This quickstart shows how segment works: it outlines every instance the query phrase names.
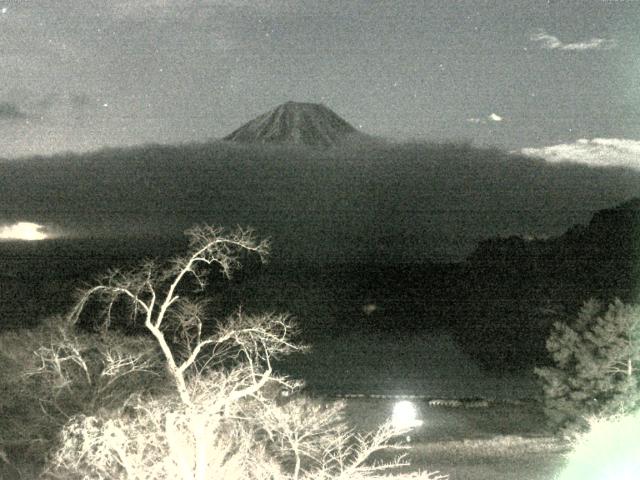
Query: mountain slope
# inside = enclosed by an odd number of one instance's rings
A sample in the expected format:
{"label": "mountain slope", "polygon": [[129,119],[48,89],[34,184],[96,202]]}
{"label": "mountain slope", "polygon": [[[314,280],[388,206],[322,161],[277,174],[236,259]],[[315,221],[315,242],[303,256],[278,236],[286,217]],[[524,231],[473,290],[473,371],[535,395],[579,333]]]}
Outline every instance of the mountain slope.
{"label": "mountain slope", "polygon": [[287,102],[245,124],[224,138],[224,140],[245,143],[269,143],[306,146],[327,148],[342,143],[347,137],[360,135],[355,128],[324,105],[309,103]]}
{"label": "mountain slope", "polygon": [[572,322],[583,303],[592,297],[607,304],[617,297],[626,302],[637,302],[640,294],[640,198],[634,198],[616,206],[595,212],[587,225],[575,225],[562,235],[546,239],[528,239],[518,236],[484,240],[461,266],[464,270],[459,276],[463,281],[455,295],[461,296],[454,302],[458,310],[451,315],[451,319],[462,319],[456,327],[458,339],[472,356],[484,364],[496,367],[519,366],[532,361],[543,362],[547,360],[545,343],[553,323],[559,320]]}

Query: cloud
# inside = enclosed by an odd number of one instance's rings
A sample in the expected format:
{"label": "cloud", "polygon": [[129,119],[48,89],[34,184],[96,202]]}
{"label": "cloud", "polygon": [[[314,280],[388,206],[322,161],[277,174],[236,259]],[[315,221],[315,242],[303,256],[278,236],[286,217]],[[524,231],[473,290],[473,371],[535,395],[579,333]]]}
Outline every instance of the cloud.
{"label": "cloud", "polygon": [[[57,91],[41,92],[37,92],[27,89],[16,89],[8,93],[9,100],[5,104],[13,105],[15,109],[18,109],[17,105],[21,105],[19,111],[22,115],[20,118],[28,117],[32,118],[36,118],[40,116],[58,112],[67,113],[79,113],[85,110],[97,107],[103,103],[96,97],[82,91],[76,92],[63,92]],[[0,118],[2,115],[2,108],[0,103]]]}
{"label": "cloud", "polygon": [[247,8],[272,11],[275,9],[285,11],[291,7],[295,6],[294,0],[114,0],[109,5],[109,9],[112,14],[121,18],[137,19],[162,18],[173,16],[179,12],[192,11],[199,9],[216,7],[232,9]]}
{"label": "cloud", "polygon": [[0,119],[11,120],[24,119],[27,115],[22,111],[16,103],[4,101],[0,101]]}
{"label": "cloud", "polygon": [[575,163],[584,164],[596,167],[622,167],[640,170],[640,141],[636,140],[609,138],[595,138],[593,139],[580,139],[573,143],[563,144],[539,148],[524,148],[519,152],[528,156],[541,157],[549,162],[560,163]]}
{"label": "cloud", "polygon": [[571,43],[564,43],[558,39],[558,37],[551,35],[542,30],[537,33],[530,36],[530,40],[541,44],[543,49],[570,51],[603,50],[614,48],[616,44],[615,40],[610,40],[599,38],[593,38],[586,41]]}
{"label": "cloud", "polygon": [[492,113],[483,118],[475,117],[467,118],[466,121],[470,123],[479,124],[485,124],[489,121],[495,122],[499,122],[503,121],[503,117],[495,113]]}

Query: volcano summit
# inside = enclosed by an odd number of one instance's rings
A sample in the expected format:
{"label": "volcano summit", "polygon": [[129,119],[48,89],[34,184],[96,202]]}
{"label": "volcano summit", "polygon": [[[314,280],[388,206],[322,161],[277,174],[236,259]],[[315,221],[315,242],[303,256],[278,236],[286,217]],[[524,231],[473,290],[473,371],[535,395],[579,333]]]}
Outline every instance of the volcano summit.
{"label": "volcano summit", "polygon": [[294,145],[327,148],[337,145],[353,137],[365,137],[346,121],[324,105],[311,103],[290,102],[285,103],[245,124],[224,138],[224,140],[245,143],[269,143],[285,145]]}

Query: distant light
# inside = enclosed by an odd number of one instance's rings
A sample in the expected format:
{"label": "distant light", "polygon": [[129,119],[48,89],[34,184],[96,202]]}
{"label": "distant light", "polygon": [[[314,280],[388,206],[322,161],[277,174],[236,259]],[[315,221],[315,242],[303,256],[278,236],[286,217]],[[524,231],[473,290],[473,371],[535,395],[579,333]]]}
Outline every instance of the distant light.
{"label": "distant light", "polygon": [[394,427],[399,430],[405,430],[418,427],[422,425],[423,421],[418,419],[418,411],[415,405],[409,401],[404,400],[397,402],[394,406],[391,420]]}
{"label": "distant light", "polygon": [[29,241],[42,240],[50,237],[42,231],[43,226],[35,223],[27,222],[19,222],[12,225],[4,226],[0,228],[0,240],[18,240]]}
{"label": "distant light", "polygon": [[363,313],[368,316],[374,313],[378,308],[378,306],[374,303],[368,303],[364,305],[363,304],[362,309]]}

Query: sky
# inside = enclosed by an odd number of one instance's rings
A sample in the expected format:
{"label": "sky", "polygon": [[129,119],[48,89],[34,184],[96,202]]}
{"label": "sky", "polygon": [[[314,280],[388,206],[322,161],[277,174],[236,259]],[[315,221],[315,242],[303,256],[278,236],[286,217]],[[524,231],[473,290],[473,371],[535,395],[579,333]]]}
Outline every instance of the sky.
{"label": "sky", "polygon": [[150,143],[170,144],[219,138],[258,115],[288,100],[323,103],[365,133],[399,139],[460,140],[559,159],[610,164],[618,158],[640,165],[640,49],[640,0],[491,1],[251,0],[0,0],[0,130],[0,158]]}

